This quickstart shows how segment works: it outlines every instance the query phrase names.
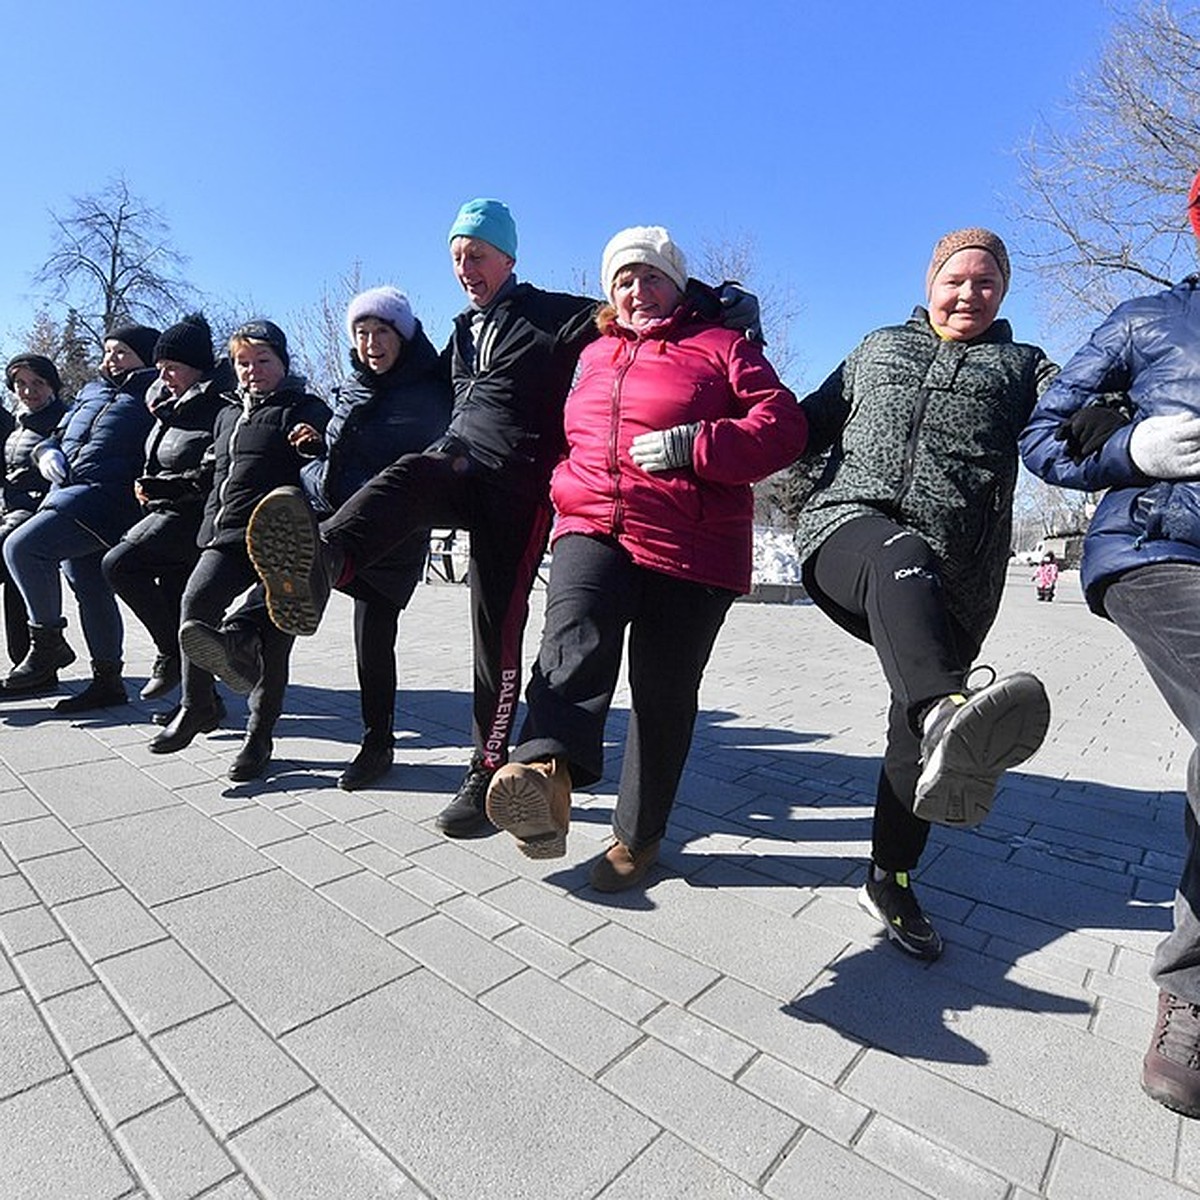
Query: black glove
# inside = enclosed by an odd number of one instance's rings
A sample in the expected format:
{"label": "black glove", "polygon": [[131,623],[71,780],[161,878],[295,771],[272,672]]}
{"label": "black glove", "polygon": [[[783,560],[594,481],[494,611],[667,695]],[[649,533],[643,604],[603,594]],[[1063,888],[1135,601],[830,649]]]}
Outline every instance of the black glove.
{"label": "black glove", "polygon": [[1120,410],[1101,404],[1092,404],[1078,410],[1060,424],[1054,434],[1055,440],[1066,442],[1067,456],[1078,466],[1091,455],[1099,452],[1114,432],[1129,423],[1129,418]]}

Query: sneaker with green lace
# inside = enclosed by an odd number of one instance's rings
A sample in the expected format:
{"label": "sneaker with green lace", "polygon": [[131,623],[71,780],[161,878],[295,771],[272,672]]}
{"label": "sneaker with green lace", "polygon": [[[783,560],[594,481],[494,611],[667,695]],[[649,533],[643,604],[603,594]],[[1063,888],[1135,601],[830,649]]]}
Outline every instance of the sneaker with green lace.
{"label": "sneaker with green lace", "polygon": [[923,912],[911,888],[907,872],[885,872],[882,879],[876,879],[874,865],[869,865],[866,882],[858,893],[858,900],[861,907],[884,924],[889,939],[906,953],[923,960],[932,961],[940,957],[943,949],[942,939]]}

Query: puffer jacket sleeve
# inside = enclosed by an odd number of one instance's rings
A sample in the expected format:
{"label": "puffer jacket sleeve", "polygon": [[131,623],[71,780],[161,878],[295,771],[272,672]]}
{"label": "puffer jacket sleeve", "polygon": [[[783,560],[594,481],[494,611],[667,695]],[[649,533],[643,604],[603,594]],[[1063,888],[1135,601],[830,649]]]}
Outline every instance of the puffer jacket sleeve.
{"label": "puffer jacket sleeve", "polygon": [[1019,441],[1022,462],[1033,474],[1057,486],[1092,491],[1133,485],[1146,481],[1130,459],[1129,448],[1132,424],[1113,432],[1099,453],[1093,454],[1077,465],[1067,454],[1067,443],[1054,437],[1061,424],[1086,405],[1104,402],[1106,396],[1128,391],[1133,374],[1133,337],[1125,306],[1117,308],[1093,333],[1087,343],[1071,358],[1043,392]]}
{"label": "puffer jacket sleeve", "polygon": [[801,404],[808,426],[807,455],[821,454],[830,449],[837,441],[852,409],[853,397],[854,362],[856,356],[853,351],[826,379],[816,390],[805,397]]}
{"label": "puffer jacket sleeve", "polygon": [[795,396],[780,381],[758,344],[740,336],[732,345],[728,359],[728,381],[737,416],[702,422],[693,449],[693,467],[698,478],[725,484],[750,484],[790,465],[804,452],[809,425]]}

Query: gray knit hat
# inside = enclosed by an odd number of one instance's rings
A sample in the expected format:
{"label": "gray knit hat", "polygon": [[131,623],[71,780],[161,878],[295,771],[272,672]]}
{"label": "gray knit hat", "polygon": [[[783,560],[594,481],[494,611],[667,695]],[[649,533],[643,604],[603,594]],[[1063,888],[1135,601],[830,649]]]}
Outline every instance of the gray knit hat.
{"label": "gray knit hat", "polygon": [[994,258],[999,268],[1003,282],[1003,291],[1007,292],[1011,279],[1011,269],[1007,249],[1002,239],[996,234],[982,227],[969,227],[946,234],[935,244],[926,277],[926,294],[930,291],[934,278],[952,255],[962,250],[974,248],[984,250]]}
{"label": "gray knit hat", "polygon": [[355,340],[354,323],[366,317],[374,317],[392,326],[406,342],[411,341],[415,333],[416,321],[406,295],[393,286],[381,286],[361,292],[352,299],[347,310],[346,321],[347,333],[352,344]]}

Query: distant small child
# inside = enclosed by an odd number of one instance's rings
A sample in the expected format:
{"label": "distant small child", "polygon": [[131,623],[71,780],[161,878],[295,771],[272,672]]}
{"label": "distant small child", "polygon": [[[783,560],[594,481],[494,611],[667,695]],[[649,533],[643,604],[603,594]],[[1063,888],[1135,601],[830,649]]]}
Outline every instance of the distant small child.
{"label": "distant small child", "polygon": [[1053,551],[1046,551],[1032,578],[1036,586],[1038,601],[1053,601],[1059,570]]}

